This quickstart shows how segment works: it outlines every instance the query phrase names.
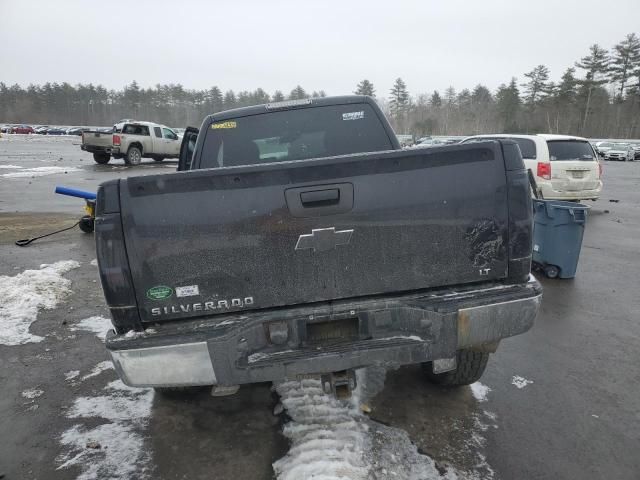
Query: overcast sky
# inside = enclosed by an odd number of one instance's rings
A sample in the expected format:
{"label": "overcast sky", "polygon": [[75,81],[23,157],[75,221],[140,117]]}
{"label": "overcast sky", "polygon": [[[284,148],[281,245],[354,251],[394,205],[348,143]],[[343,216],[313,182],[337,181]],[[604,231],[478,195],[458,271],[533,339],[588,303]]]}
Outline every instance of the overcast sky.
{"label": "overcast sky", "polygon": [[540,63],[548,66],[554,79],[586,53],[593,42],[610,49],[630,32],[640,33],[640,0],[543,0],[533,1],[511,0],[316,1],[166,1],[0,0],[0,81],[24,85],[49,81],[102,84],[118,90],[135,79],[144,87],[162,83],[181,83],[187,88],[205,89],[217,84],[221,89],[250,90],[261,87],[271,93],[278,88],[286,93],[299,84],[309,91],[323,89],[329,94],[349,94],[364,77],[373,82],[378,96],[386,96],[395,78],[402,76],[412,94],[446,89],[450,84],[458,90],[483,83],[493,90],[513,76],[519,77]]}

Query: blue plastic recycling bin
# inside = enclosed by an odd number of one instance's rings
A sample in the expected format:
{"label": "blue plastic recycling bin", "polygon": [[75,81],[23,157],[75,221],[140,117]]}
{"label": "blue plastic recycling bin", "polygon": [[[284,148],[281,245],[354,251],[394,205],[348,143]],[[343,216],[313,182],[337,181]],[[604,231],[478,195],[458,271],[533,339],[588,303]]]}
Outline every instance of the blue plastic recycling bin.
{"label": "blue plastic recycling bin", "polygon": [[535,268],[541,269],[548,278],[574,278],[576,273],[589,206],[578,203],[562,201],[534,199],[533,263]]}

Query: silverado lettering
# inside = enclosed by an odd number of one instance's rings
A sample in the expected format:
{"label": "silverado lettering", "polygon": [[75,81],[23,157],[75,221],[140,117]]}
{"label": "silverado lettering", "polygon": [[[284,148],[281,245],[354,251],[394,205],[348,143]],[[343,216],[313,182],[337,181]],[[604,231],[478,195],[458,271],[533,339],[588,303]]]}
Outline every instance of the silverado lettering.
{"label": "silverado lettering", "polygon": [[221,300],[184,304],[156,307],[151,309],[151,315],[156,316],[174,314],[216,310],[221,309],[241,308],[245,306],[253,305],[254,302],[253,297],[245,297],[244,299],[240,298],[235,298],[228,300]]}

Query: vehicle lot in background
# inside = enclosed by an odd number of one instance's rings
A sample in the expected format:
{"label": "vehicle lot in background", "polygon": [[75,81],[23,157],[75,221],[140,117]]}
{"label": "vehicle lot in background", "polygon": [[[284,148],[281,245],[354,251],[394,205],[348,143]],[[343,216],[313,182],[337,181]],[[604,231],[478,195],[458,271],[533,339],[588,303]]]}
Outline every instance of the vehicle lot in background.
{"label": "vehicle lot in background", "polygon": [[[422,381],[420,368],[405,368],[387,373],[385,388],[368,403],[372,410],[370,417],[407,432],[416,446],[443,465],[450,464],[459,470],[476,468],[481,454],[496,474],[477,477],[501,479],[597,479],[636,480],[640,466],[637,413],[640,409],[637,342],[640,337],[640,301],[635,288],[640,261],[640,163],[608,163],[606,167],[606,186],[601,199],[591,206],[578,273],[573,281],[552,281],[540,277],[545,289],[542,310],[529,334],[503,341],[476,392],[469,388],[443,391]],[[89,264],[95,258],[94,239],[74,229],[19,250],[12,241],[70,225],[82,214],[83,201],[51,194],[55,185],[61,184],[95,192],[98,183],[125,175],[172,173],[177,163],[147,163],[126,169],[123,165],[97,165],[79,149],[77,137],[3,136],[0,145],[0,212],[0,275],[11,276],[59,260],[78,260],[82,265],[64,276],[72,281],[70,297],[53,310],[42,310],[30,331],[46,338],[41,343],[18,346],[0,345],[0,377],[4,389],[0,399],[0,431],[10,433],[0,436],[0,464],[7,479],[38,478],[59,480],[77,478],[84,467],[105,452],[105,437],[96,437],[102,449],[83,448],[80,465],[58,469],[61,462],[55,459],[65,451],[60,435],[76,426],[99,434],[98,426],[139,442],[150,456],[134,466],[150,469],[153,479],[273,479],[272,462],[281,457],[288,448],[281,432],[281,419],[271,414],[276,401],[268,383],[241,388],[237,396],[215,399],[205,390],[187,399],[155,396],[137,413],[139,421],[130,421],[122,407],[131,404],[129,392],[106,388],[117,378],[112,368],[85,379],[107,356],[96,358],[96,352],[104,352],[103,342],[90,332],[75,329],[81,320],[98,315],[108,317],[95,267]],[[75,416],[82,405],[104,406],[112,411],[96,411],[86,418]],[[37,168],[60,169],[40,177]],[[29,174],[19,177],[2,177],[22,170]],[[27,398],[35,388],[43,393],[38,398]],[[111,413],[119,418],[111,421],[99,416]],[[118,478],[108,469],[101,478]],[[118,449],[109,456],[118,459]]]}
{"label": "vehicle lot in background", "polygon": [[609,148],[605,151],[604,156],[604,160],[627,161],[633,161],[635,158],[635,150],[630,144],[626,143],[612,143]]}
{"label": "vehicle lot in background", "polygon": [[517,142],[520,148],[526,167],[532,171],[538,186],[545,199],[562,200],[573,200],[598,199],[602,189],[601,170],[595,151],[587,139],[573,136],[540,134],[536,135],[501,134],[492,134],[488,135],[478,135],[466,138],[460,143],[465,143],[490,139],[511,139]]}

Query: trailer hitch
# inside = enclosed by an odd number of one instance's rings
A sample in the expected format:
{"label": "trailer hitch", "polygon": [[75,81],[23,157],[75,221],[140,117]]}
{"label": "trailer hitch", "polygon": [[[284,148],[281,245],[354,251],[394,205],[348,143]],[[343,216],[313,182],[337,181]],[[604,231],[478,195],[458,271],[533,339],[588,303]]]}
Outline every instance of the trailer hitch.
{"label": "trailer hitch", "polygon": [[347,399],[351,397],[351,393],[357,387],[355,371],[353,370],[343,370],[340,371],[322,375],[321,379],[323,391],[328,394],[332,394],[339,399]]}

